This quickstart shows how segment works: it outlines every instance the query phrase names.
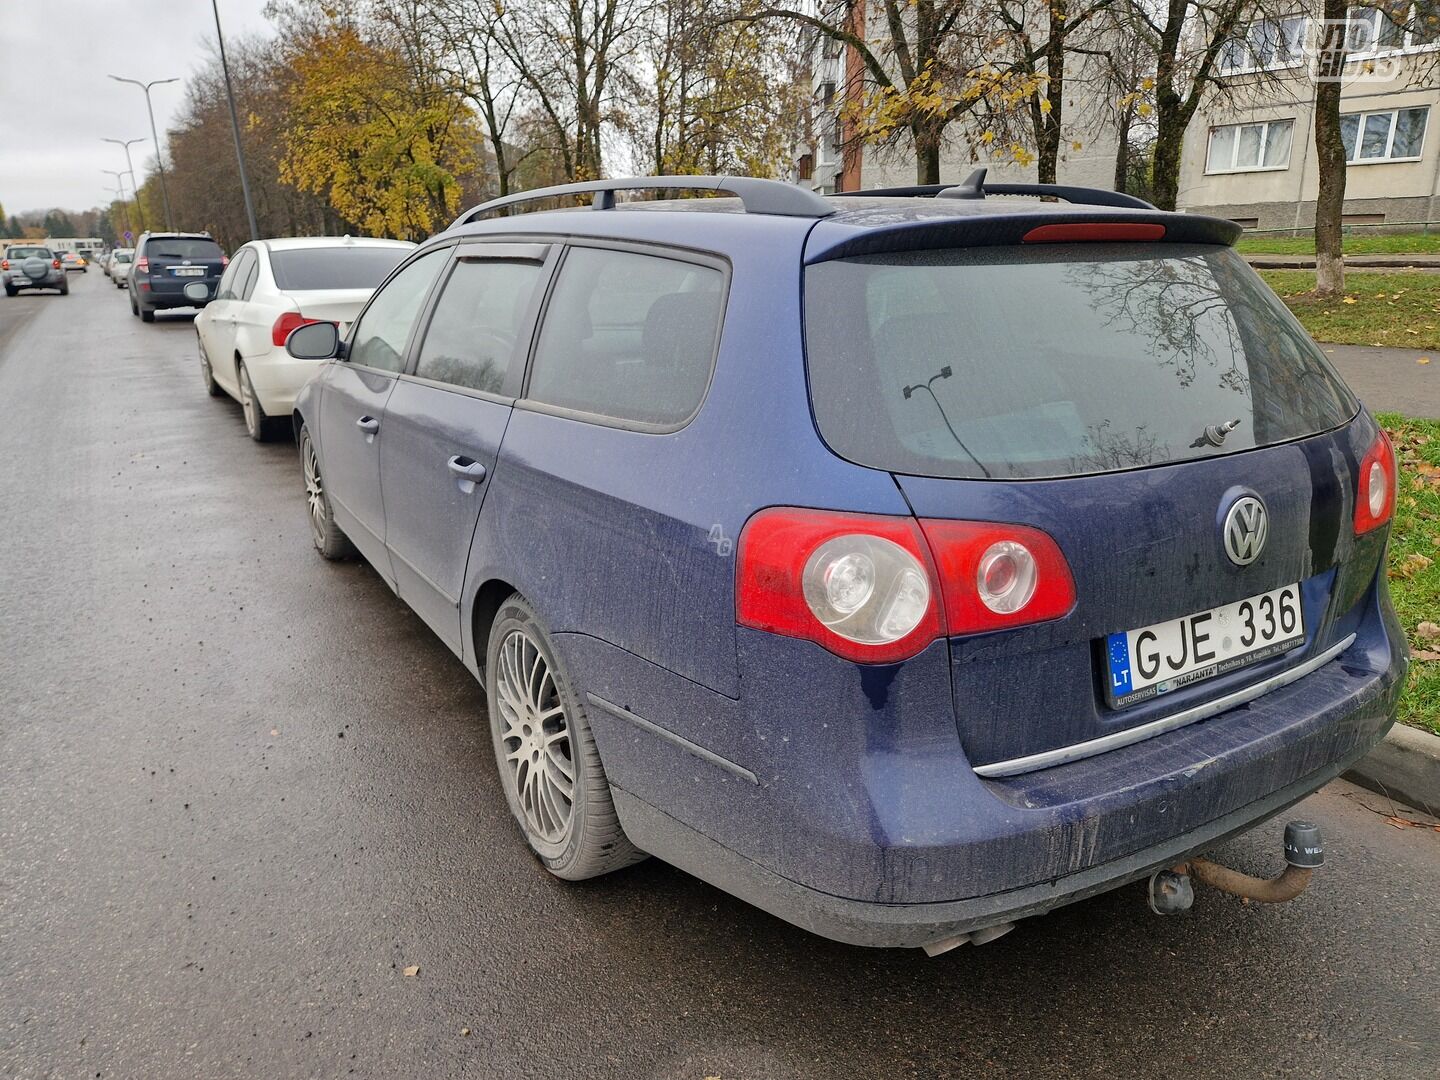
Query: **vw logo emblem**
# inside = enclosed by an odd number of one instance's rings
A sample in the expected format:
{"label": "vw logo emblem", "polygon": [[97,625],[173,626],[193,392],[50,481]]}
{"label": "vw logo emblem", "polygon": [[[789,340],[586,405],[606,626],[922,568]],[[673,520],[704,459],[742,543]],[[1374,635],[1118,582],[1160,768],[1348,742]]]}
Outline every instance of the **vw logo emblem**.
{"label": "vw logo emblem", "polygon": [[1225,516],[1223,526],[1223,539],[1226,552],[1231,561],[1238,566],[1248,565],[1256,560],[1264,549],[1269,529],[1268,512],[1263,502],[1255,496],[1243,495],[1234,502]]}

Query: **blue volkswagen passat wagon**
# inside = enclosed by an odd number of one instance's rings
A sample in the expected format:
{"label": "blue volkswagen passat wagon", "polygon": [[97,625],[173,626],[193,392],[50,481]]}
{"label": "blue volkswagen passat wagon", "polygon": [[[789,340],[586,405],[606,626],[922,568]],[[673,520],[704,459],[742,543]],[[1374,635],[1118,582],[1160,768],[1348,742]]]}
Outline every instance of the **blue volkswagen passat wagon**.
{"label": "blue volkswagen passat wagon", "polygon": [[[1233,222],[1162,212],[1115,192],[985,184],[979,175],[964,184],[825,198],[776,182],[739,178],[634,178],[534,192],[480,206],[412,254],[379,289],[342,342],[328,323],[295,330],[287,345],[296,356],[331,359],[299,396],[294,415],[316,546],[331,559],[357,550],[485,684],[496,761],[510,807],[530,847],[557,877],[585,879],[653,854],[807,929],[849,943],[930,948],[993,937],[1017,919],[1178,865],[1303,798],[1363,756],[1390,725],[1408,659],[1382,573],[1397,472],[1389,441],[1280,302],[1233,251]],[[731,196],[615,201],[615,190],[704,188]],[[592,205],[513,215],[520,202],[580,193]]]}

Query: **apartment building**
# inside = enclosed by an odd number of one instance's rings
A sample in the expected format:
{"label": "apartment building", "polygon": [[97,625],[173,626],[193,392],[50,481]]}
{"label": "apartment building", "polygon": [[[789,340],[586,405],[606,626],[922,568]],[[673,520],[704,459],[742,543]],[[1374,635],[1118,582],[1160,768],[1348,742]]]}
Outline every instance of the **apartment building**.
{"label": "apartment building", "polygon": [[[1319,27],[1302,14],[1254,23],[1229,44],[1219,60],[1225,84],[1196,115],[1186,135],[1178,197],[1178,208],[1232,218],[1248,227],[1269,230],[1313,227],[1317,189],[1312,70]],[[1348,159],[1343,216],[1346,224],[1401,225],[1440,220],[1440,139],[1430,137],[1434,108],[1440,104],[1440,21],[1425,9],[1403,3],[1398,6],[1352,8],[1350,16],[1350,54],[1342,85],[1342,130]]]}
{"label": "apartment building", "polygon": [[[795,147],[791,179],[824,193],[916,183],[915,155],[909,139],[902,134],[893,146],[870,145],[857,138],[844,106],[864,93],[865,68],[854,50],[813,31],[805,37],[802,46],[808,56],[813,104],[809,124]],[[1065,136],[1057,165],[1058,181],[1064,183],[1113,189],[1117,140],[1115,131],[1097,105],[1093,88],[1082,70],[1087,61],[1079,57],[1070,58],[1072,82],[1064,95]],[[1019,164],[1009,153],[989,154],[982,146],[969,147],[958,123],[941,154],[941,180],[958,182],[979,166],[987,167],[991,179],[1000,182],[1034,182],[1037,178],[1035,164]],[[850,29],[864,39],[866,26],[884,27],[886,14],[880,2],[852,7]],[[883,39],[875,44],[877,52],[884,53]],[[1036,4],[1037,17],[1043,9]]]}

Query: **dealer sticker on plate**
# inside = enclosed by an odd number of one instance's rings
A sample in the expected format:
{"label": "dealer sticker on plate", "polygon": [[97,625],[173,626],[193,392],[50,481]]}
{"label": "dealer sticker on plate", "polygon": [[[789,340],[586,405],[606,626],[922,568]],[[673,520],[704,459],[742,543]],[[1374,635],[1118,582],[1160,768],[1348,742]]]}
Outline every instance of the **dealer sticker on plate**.
{"label": "dealer sticker on plate", "polygon": [[1107,635],[1106,650],[1109,677],[1107,695],[1111,707],[1121,708],[1277,655],[1304,643],[1305,633],[1299,583],[1219,607],[1138,629]]}

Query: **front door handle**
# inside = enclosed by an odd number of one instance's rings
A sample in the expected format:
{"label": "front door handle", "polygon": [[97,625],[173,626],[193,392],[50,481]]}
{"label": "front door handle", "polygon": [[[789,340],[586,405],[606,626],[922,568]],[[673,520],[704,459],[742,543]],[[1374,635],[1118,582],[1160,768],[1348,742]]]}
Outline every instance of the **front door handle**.
{"label": "front door handle", "polygon": [[360,417],[356,422],[356,426],[368,435],[372,435],[378,432],[379,426],[379,421],[369,415]]}
{"label": "front door handle", "polygon": [[450,458],[447,463],[448,469],[461,483],[462,490],[468,492],[474,489],[474,485],[483,481],[487,475],[487,471],[484,465],[468,457],[457,455]]}

